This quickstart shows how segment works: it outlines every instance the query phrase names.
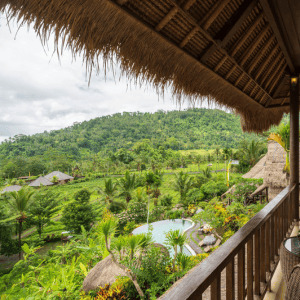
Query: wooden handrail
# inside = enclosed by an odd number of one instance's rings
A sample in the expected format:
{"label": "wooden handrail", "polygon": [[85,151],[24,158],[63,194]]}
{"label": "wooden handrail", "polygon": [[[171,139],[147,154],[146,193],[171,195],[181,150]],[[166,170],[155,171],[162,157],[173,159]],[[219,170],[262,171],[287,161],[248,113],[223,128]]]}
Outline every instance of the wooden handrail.
{"label": "wooden handrail", "polygon": [[[158,299],[176,299],[180,300],[187,299],[201,299],[203,292],[211,285],[216,286],[216,279],[220,278],[221,272],[233,262],[236,255],[239,255],[241,267],[245,271],[245,259],[243,259],[245,252],[246,244],[252,242],[255,236],[255,244],[254,248],[261,242],[265,243],[269,252],[266,256],[269,260],[263,266],[262,271],[258,272],[255,280],[258,282],[259,291],[255,291],[260,295],[260,278],[258,273],[262,273],[263,277],[266,277],[265,274],[270,268],[272,258],[269,253],[274,253],[273,258],[278,254],[278,250],[271,249],[273,247],[278,248],[286,233],[285,230],[287,230],[293,220],[292,211],[289,207],[287,199],[295,187],[288,186],[269,203],[246,224],[235,234],[203,261],[187,273],[182,279],[178,281],[163,295]],[[256,252],[255,259],[259,261],[261,254],[265,263],[265,256],[264,251],[259,251],[256,247]],[[241,280],[243,287],[238,287],[243,295],[245,282]],[[278,232],[273,230],[276,225],[281,228]],[[250,244],[251,256],[251,260],[253,257],[253,251]],[[265,234],[270,239],[266,242]],[[253,263],[258,266],[261,264]]]}

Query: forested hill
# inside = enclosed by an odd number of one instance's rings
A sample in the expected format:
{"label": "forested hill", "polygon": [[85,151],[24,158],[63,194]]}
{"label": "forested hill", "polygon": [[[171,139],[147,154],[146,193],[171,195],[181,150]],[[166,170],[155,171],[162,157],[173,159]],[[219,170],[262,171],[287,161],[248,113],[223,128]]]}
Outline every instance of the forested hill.
{"label": "forested hill", "polygon": [[67,128],[36,134],[31,136],[19,135],[4,142],[0,146],[0,156],[7,158],[12,158],[20,155],[29,157],[38,155],[42,155],[49,150],[65,154],[74,157],[79,157],[81,152],[86,152],[87,149],[92,152],[97,153],[102,150],[116,151],[121,148],[130,149],[134,143],[142,139],[150,139],[154,146],[163,146],[174,150],[185,149],[206,149],[218,147],[223,148],[236,148],[242,139],[250,137],[250,134],[244,134],[241,129],[239,117],[235,115],[216,109],[190,109],[182,111],[173,111],[167,112],[159,111],[155,113],[127,113],[127,112],[101,117],[80,123],[77,123]]}

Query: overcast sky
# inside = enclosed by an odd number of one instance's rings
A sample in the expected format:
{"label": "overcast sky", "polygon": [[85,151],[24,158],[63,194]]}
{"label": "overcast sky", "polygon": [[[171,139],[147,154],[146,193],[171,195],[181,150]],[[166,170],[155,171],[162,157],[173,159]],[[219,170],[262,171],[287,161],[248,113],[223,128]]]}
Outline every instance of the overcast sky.
{"label": "overcast sky", "polygon": [[[60,62],[56,54],[52,55],[53,49],[45,50],[36,36],[34,30],[23,27],[17,33],[17,26],[11,21],[9,30],[5,17],[0,15],[0,129],[0,141],[17,134],[31,134],[70,126],[75,122],[79,122],[101,116],[126,111],[154,112],[161,109],[166,110],[179,109],[168,92],[165,95],[164,99],[158,97],[155,91],[150,88],[138,88],[134,86],[128,87],[125,79],[115,81],[110,73],[105,81],[104,74],[92,77],[90,86],[88,86],[85,69],[80,58],[73,62],[70,52],[65,50]],[[50,41],[49,46],[54,45]],[[181,108],[187,108],[186,104]]]}

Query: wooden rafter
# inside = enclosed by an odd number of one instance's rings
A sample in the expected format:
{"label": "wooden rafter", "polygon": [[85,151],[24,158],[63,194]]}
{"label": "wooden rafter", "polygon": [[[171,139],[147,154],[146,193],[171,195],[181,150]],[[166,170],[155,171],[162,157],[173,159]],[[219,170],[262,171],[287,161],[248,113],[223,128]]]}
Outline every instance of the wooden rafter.
{"label": "wooden rafter", "polygon": [[257,4],[257,0],[245,0],[239,8],[234,14],[228,21],[221,31],[215,36],[215,39],[221,41],[221,46],[226,46],[226,45],[236,33],[249,16],[252,11]]}
{"label": "wooden rafter", "polygon": [[263,19],[263,15],[261,12],[257,17],[253,24],[250,27],[246,32],[241,39],[237,41],[237,42],[232,48],[233,50],[231,54],[233,56],[237,53],[240,48],[248,38],[253,32],[258,25],[262,20]]}
{"label": "wooden rafter", "polygon": [[227,60],[227,56],[225,54],[220,61],[218,63],[214,69],[214,70],[216,73],[219,69],[225,62]]}
{"label": "wooden rafter", "polygon": [[191,30],[193,31],[190,31],[188,35],[184,38],[180,44],[180,46],[181,48],[185,46],[194,36],[198,31],[199,30],[197,26],[196,26]]}
{"label": "wooden rafter", "polygon": [[[273,78],[266,84],[266,88],[268,88],[270,92],[271,93],[273,89],[277,84],[280,79],[285,71],[287,65],[285,61],[284,60],[283,64],[281,63],[274,72]],[[270,84],[270,88],[269,86]]]}
{"label": "wooden rafter", "polygon": [[185,10],[189,10],[191,7],[192,6],[196,3],[197,0],[187,0],[183,6],[184,11]]}
{"label": "wooden rafter", "polygon": [[254,80],[257,80],[261,74],[262,74],[265,69],[265,68],[270,62],[273,58],[273,56],[278,50],[278,45],[277,45],[271,50],[270,55],[269,53],[267,57],[264,61],[259,67],[256,73],[254,78],[256,79]]}
{"label": "wooden rafter", "polygon": [[292,73],[295,72],[295,67],[292,61],[291,55],[290,54],[286,46],[284,41],[282,32],[277,24],[275,15],[274,14],[273,10],[270,6],[268,0],[260,0],[263,10],[266,15],[270,25],[272,29],[280,47],[286,59],[288,65]]}
{"label": "wooden rafter", "polygon": [[245,52],[241,59],[241,65],[244,65],[245,63],[251,55],[256,47],[259,45],[265,36],[266,34],[269,30],[270,29],[269,26],[266,26],[260,33],[252,43],[252,44],[248,50],[247,48],[247,52]]}
{"label": "wooden rafter", "polygon": [[206,30],[207,30],[215,20],[225,7],[230,1],[231,0],[219,0],[221,1],[217,1],[204,18],[201,22],[201,24],[205,31]]}
{"label": "wooden rafter", "polygon": [[251,74],[253,70],[256,66],[259,61],[263,56],[274,40],[274,38],[272,35],[267,42],[262,47],[257,53],[253,59],[252,59],[248,73]]}
{"label": "wooden rafter", "polygon": [[178,12],[178,8],[177,7],[173,7],[168,13],[156,26],[155,28],[157,32],[158,31],[159,31],[163,29],[163,27],[165,27],[171,20],[176,14]]}
{"label": "wooden rafter", "polygon": [[117,0],[117,3],[122,6],[122,5],[126,4],[127,1],[128,3],[128,0]]}
{"label": "wooden rafter", "polygon": [[271,67],[267,69],[263,76],[262,80],[261,81],[262,86],[264,86],[266,87],[270,81],[269,80],[276,74],[275,70],[276,71],[278,67],[279,66],[286,62],[285,61],[284,57],[282,57],[282,53],[280,52],[279,52],[276,58],[272,62],[272,63]]}
{"label": "wooden rafter", "polygon": [[287,74],[286,76],[284,76],[274,92],[272,96],[273,96],[274,99],[276,99],[276,98],[282,89],[283,87],[286,83],[286,80],[288,76]]}

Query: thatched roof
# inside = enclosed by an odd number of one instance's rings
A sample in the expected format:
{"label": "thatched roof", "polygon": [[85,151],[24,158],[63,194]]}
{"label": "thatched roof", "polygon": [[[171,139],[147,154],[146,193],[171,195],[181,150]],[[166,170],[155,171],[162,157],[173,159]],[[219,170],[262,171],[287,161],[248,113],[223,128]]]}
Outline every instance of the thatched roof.
{"label": "thatched roof", "polygon": [[242,176],[244,178],[248,178],[259,179],[264,177],[264,171],[266,163],[267,157],[267,155],[265,155],[252,167],[250,171]]}
{"label": "thatched roof", "polygon": [[50,173],[45,176],[44,177],[49,180],[51,180],[54,176],[58,178],[58,181],[61,181],[74,179],[74,177],[70,176],[67,174],[63,173],[59,171],[54,171]]}
{"label": "thatched roof", "polygon": [[[55,33],[55,42],[59,52],[60,46],[70,48],[74,55],[82,53],[86,62],[88,71],[100,69],[99,56],[104,59],[104,70],[113,60],[119,63],[123,72],[131,79],[137,82],[148,82],[160,91],[170,86],[176,99],[181,101],[184,96],[193,103],[208,97],[218,104],[227,106],[241,115],[244,130],[259,132],[268,129],[270,125],[279,123],[284,113],[289,111],[289,74],[293,73],[300,65],[298,34],[298,19],[294,17],[300,10],[299,1],[251,0],[118,0],[3,0],[0,4],[0,11],[6,11],[9,18],[16,17],[21,24],[32,23],[35,30],[45,44],[51,32]],[[282,36],[282,32],[286,33],[287,39]]]}
{"label": "thatched roof", "polygon": [[16,191],[18,191],[22,189],[22,186],[18,185],[10,185],[12,186],[8,186],[3,189],[1,193]]}
{"label": "thatched roof", "polygon": [[30,183],[29,186],[34,187],[46,186],[50,186],[54,184],[46,178],[41,176],[41,177],[38,178]]}
{"label": "thatched roof", "polygon": [[84,291],[88,292],[90,290],[94,290],[101,286],[102,287],[103,287],[107,284],[111,284],[115,282],[117,276],[126,276],[126,274],[124,270],[123,270],[114,263],[111,254],[104,259],[95,265],[89,272],[85,279],[84,278],[83,287]]}

